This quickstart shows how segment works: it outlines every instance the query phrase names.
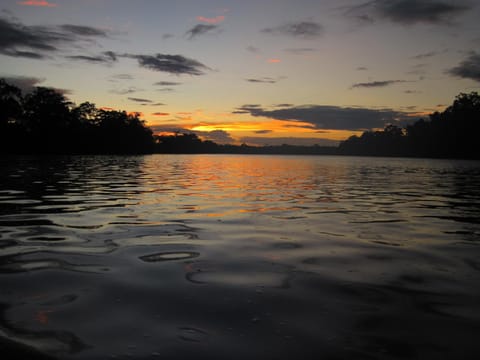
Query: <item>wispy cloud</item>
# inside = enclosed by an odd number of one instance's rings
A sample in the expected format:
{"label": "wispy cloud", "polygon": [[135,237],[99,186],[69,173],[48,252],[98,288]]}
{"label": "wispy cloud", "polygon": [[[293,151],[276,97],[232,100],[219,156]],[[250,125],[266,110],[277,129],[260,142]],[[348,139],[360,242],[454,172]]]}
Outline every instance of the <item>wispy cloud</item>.
{"label": "wispy cloud", "polygon": [[246,50],[252,53],[257,54],[261,52],[261,51],[258,47],[252,46],[251,45],[246,47]]}
{"label": "wispy cloud", "polygon": [[352,89],[357,88],[374,88],[385,87],[399,83],[403,83],[408,81],[404,80],[386,80],[384,81],[374,81],[370,82],[356,83],[351,86]]}
{"label": "wispy cloud", "polygon": [[275,58],[270,58],[266,60],[269,63],[280,63],[281,61],[281,59]]}
{"label": "wispy cloud", "polygon": [[209,18],[201,16],[197,16],[196,20],[197,19],[199,21],[204,22],[208,24],[217,24],[224,21],[225,20],[225,16],[224,15],[220,15],[212,18]]}
{"label": "wispy cloud", "polygon": [[161,112],[156,112],[151,114],[154,116],[169,116],[170,114],[171,113]]}
{"label": "wispy cloud", "polygon": [[410,58],[417,60],[421,60],[432,57],[438,54],[436,53],[438,52],[433,51],[429,52],[428,52],[415,55]]}
{"label": "wispy cloud", "polygon": [[160,82],[156,82],[152,85],[161,86],[175,86],[183,84],[179,82],[163,81],[158,81]]}
{"label": "wispy cloud", "polygon": [[270,77],[264,77],[260,78],[254,78],[244,79],[248,82],[255,83],[262,83],[273,84],[277,83],[278,80]]}
{"label": "wispy cloud", "polygon": [[22,1],[16,2],[19,4],[25,6],[29,6],[48,7],[56,7],[57,5],[58,4],[47,2],[49,1],[43,0],[28,0],[26,1]]}
{"label": "wispy cloud", "polygon": [[317,49],[313,48],[288,48],[290,49],[285,49],[286,52],[297,55],[303,55],[310,54],[317,51]]}
{"label": "wispy cloud", "polygon": [[165,72],[178,75],[186,74],[191,75],[203,75],[205,70],[210,70],[208,67],[196,60],[185,57],[181,55],[158,54],[154,55],[146,55],[126,54],[122,56],[136,59],[140,66],[154,71]]}
{"label": "wispy cloud", "polygon": [[42,59],[47,58],[52,54],[58,52],[60,45],[77,45],[82,42],[89,41],[93,38],[102,38],[107,37],[107,32],[102,29],[92,27],[72,25],[48,26],[28,26],[14,20],[4,18],[0,18],[0,54],[16,57],[24,57],[34,59]]}
{"label": "wispy cloud", "polygon": [[480,82],[480,54],[473,52],[464,59],[460,64],[448,70],[447,73],[454,76],[466,79],[469,79]]}
{"label": "wispy cloud", "polygon": [[153,101],[149,99],[139,98],[133,97],[129,97],[127,98],[131,101],[142,103],[153,103]]}
{"label": "wispy cloud", "polygon": [[112,52],[105,52],[100,55],[96,56],[83,55],[79,55],[65,56],[66,59],[83,61],[98,64],[112,64],[112,63],[117,61],[117,56]]}
{"label": "wispy cloud", "polygon": [[218,29],[218,26],[213,24],[198,24],[186,32],[186,34],[190,40],[195,38],[198,36],[203,35],[212,31]]}
{"label": "wispy cloud", "polygon": [[303,22],[290,23],[282,25],[276,27],[268,28],[263,29],[262,32],[271,34],[280,35],[284,35],[301,38],[308,39],[312,39],[320,37],[324,33],[324,29],[322,25],[318,23],[310,21],[301,21]]}
{"label": "wispy cloud", "polygon": [[455,17],[465,12],[471,8],[465,1],[429,0],[374,0],[347,8],[346,14],[356,18],[366,20],[363,22],[373,22],[376,20],[387,20],[401,24],[408,25],[420,23],[443,24],[451,24]]}

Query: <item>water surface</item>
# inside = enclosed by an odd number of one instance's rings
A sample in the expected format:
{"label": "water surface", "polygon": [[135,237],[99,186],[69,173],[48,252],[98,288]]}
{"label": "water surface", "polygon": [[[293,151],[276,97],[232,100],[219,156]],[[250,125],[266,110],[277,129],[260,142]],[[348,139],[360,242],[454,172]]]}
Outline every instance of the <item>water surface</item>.
{"label": "water surface", "polygon": [[133,157],[93,156],[89,157],[9,158],[0,160],[0,348],[21,352],[34,350],[60,359],[139,358],[185,359],[190,356],[200,359],[289,359],[294,358],[355,359],[472,359],[480,357],[480,249],[480,163],[463,161],[334,157],[205,155],[154,155]]}

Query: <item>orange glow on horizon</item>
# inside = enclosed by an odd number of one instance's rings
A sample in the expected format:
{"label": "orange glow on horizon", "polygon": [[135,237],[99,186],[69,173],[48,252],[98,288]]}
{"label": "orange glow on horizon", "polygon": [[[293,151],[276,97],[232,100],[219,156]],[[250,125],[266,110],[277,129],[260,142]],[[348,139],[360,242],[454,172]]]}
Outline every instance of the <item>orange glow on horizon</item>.
{"label": "orange glow on horizon", "polygon": [[280,59],[276,58],[271,58],[266,61],[269,63],[280,63],[281,61]]}

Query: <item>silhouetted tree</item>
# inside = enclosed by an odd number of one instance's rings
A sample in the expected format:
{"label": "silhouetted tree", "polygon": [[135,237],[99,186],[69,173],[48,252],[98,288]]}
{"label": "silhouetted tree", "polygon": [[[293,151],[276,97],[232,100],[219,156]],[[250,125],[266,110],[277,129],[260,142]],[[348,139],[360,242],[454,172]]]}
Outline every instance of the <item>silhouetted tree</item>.
{"label": "silhouetted tree", "polygon": [[382,131],[370,132],[365,132],[359,137],[353,136],[340,144],[339,149],[341,154],[364,155],[393,156],[406,156],[452,158],[480,158],[480,144],[477,137],[480,132],[480,97],[476,91],[469,94],[461,93],[456,97],[452,105],[442,112],[436,112],[430,115],[428,120],[421,119],[403,129],[390,125]]}
{"label": "silhouetted tree", "polygon": [[22,117],[22,102],[23,100],[21,90],[13,85],[8,84],[2,79],[0,79],[0,151],[3,152],[17,145],[16,141],[22,137],[22,127],[20,122]]}
{"label": "silhouetted tree", "polygon": [[62,94],[50,88],[38,87],[32,92],[23,97],[19,89],[0,79],[0,151],[11,153],[145,153],[153,152],[154,140],[152,132],[139,117],[139,114],[129,114],[125,112],[100,110],[96,108],[94,104],[87,102],[75,106]]}

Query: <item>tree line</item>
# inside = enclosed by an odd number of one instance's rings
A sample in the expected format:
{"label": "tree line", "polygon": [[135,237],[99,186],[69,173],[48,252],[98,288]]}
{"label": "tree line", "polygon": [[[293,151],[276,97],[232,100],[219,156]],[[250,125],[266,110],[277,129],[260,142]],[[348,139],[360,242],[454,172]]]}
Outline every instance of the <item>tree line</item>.
{"label": "tree line", "polygon": [[393,156],[480,159],[480,96],[475,92],[457,95],[452,105],[441,112],[436,112],[403,128],[395,125],[387,125],[383,130],[373,131],[366,131],[360,136],[353,136],[340,143],[338,147],[281,145],[260,147],[245,145],[218,144],[208,140],[202,140],[194,133],[178,133],[171,135],[156,136],[140,117],[138,113],[130,114],[124,111],[100,109],[90,102],[85,102],[77,106],[69,101],[64,95],[53,89],[42,87],[37,87],[25,96],[19,88],[0,79],[0,153],[21,154],[134,154],[157,153],[187,153],[280,154]]}
{"label": "tree line", "polygon": [[360,136],[353,136],[339,144],[338,154],[349,155],[388,156],[447,158],[480,159],[480,96],[476,91],[468,94],[462,92],[455,99],[452,105],[448,107],[442,112],[435,112],[429,115],[429,119],[421,119],[403,128],[390,124],[380,131],[366,131]]}
{"label": "tree line", "polygon": [[124,111],[97,109],[93,103],[85,102],[77,106],[67,100],[65,96],[52,88],[38,87],[24,96],[19,88],[0,79],[0,153],[23,154],[132,154],[153,152],[155,140],[152,132],[139,117],[139,114],[129,114]]}

